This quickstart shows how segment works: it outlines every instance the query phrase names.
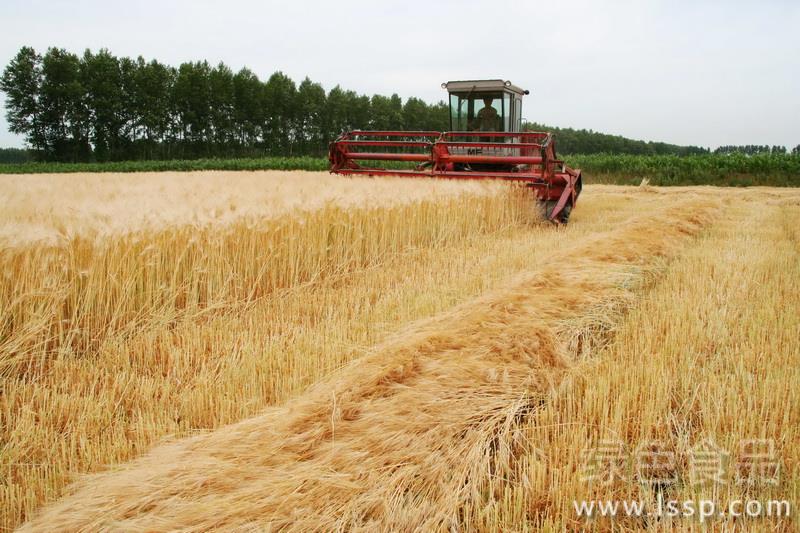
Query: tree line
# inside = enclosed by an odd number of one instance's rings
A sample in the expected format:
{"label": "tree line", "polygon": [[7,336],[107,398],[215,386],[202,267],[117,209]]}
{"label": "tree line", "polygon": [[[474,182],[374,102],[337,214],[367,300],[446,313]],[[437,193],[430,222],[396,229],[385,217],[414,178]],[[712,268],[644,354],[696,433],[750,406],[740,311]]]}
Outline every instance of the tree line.
{"label": "tree line", "polygon": [[[213,66],[206,61],[185,62],[176,67],[143,58],[116,57],[105,49],[78,55],[61,48],[50,48],[42,55],[30,47],[22,47],[0,76],[0,89],[6,94],[6,115],[11,132],[23,135],[29,148],[25,153],[27,159],[68,162],[322,155],[326,154],[328,144],[343,131],[357,129],[443,131],[449,129],[449,109],[445,102],[429,104],[414,96],[403,101],[397,94],[366,96],[337,86],[328,91],[306,77],[299,85],[280,71],[273,73],[265,82],[246,67],[235,73],[223,63]],[[525,129],[553,131],[561,154],[615,153],[641,155],[686,155],[708,153],[706,148],[636,140],[592,131],[550,127],[526,122]],[[720,147],[746,153],[753,147]],[[8,152],[7,158],[19,161],[22,154]]]}
{"label": "tree line", "polygon": [[635,140],[616,135],[606,134],[584,129],[560,128],[534,123],[526,123],[522,126],[529,131],[547,131],[555,133],[558,153],[571,154],[598,154],[602,153],[615,154],[644,155],[697,155],[709,153],[709,149],[696,146],[684,146],[660,142]]}
{"label": "tree line", "polygon": [[[748,155],[763,154],[786,154],[788,151],[785,146],[775,145],[771,146],[765,145],[724,145],[726,146],[721,146],[714,150],[714,153],[719,154],[725,154],[740,153]],[[800,144],[791,150],[791,154],[800,154]]]}
{"label": "tree line", "polygon": [[0,148],[0,164],[18,164],[30,162],[32,159],[28,151],[24,149],[16,148]]}
{"label": "tree line", "polygon": [[23,135],[32,152],[41,160],[77,162],[95,160],[100,161],[280,155],[323,155],[328,143],[345,129],[402,129],[447,130],[449,110],[444,102],[431,105],[415,97],[402,101],[398,94],[365,96],[336,86],[327,93],[321,85],[306,78],[299,85],[279,71],[263,81],[246,67],[235,73],[223,63],[212,67],[207,61],[187,62],[175,68],[153,60],[120,58],[103,49],[96,53],[86,50],[82,57],[59,48],[50,48],[42,56],[31,47],[23,47],[3,71],[0,87],[6,94],[7,118],[12,132]]}

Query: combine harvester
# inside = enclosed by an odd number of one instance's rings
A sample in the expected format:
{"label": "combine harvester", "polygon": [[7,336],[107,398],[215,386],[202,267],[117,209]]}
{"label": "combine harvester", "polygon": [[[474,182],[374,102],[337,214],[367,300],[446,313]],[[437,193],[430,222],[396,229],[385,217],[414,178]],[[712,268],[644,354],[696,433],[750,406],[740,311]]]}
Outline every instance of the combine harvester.
{"label": "combine harvester", "polygon": [[[547,219],[559,224],[566,224],[582,188],[581,172],[570,168],[556,157],[554,135],[544,132],[521,132],[522,97],[530,93],[504,80],[476,80],[472,81],[451,81],[441,85],[449,94],[450,116],[450,132],[424,131],[352,131],[344,133],[330,145],[329,158],[331,172],[346,175],[361,174],[456,179],[493,179],[520,182],[533,189]],[[385,162],[400,162],[393,168],[388,168]]]}

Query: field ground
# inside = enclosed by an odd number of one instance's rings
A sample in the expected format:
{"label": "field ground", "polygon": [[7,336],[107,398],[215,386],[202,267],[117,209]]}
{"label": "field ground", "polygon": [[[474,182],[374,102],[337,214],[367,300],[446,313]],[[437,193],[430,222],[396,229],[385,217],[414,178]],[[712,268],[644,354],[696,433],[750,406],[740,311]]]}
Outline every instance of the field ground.
{"label": "field ground", "polygon": [[[309,173],[288,175],[228,174],[173,176],[167,186],[156,176],[80,176],[78,184],[51,176],[2,178],[0,313],[0,470],[0,517],[5,528],[64,529],[145,531],[273,528],[301,531],[385,529],[481,530],[696,529],[698,519],[601,518],[586,522],[571,506],[578,499],[710,498],[722,504],[735,499],[800,499],[800,190],[587,186],[567,229],[537,221],[524,195],[504,187],[394,180],[347,180]],[[730,453],[725,475],[741,464],[747,439],[771,442],[781,467],[779,483],[694,482],[693,451],[709,442]],[[586,479],[587,451],[618,442],[628,454],[657,442],[674,456],[668,483],[646,484],[627,460],[609,480]],[[794,531],[794,518],[765,517],[739,521],[725,516],[711,526]]]}

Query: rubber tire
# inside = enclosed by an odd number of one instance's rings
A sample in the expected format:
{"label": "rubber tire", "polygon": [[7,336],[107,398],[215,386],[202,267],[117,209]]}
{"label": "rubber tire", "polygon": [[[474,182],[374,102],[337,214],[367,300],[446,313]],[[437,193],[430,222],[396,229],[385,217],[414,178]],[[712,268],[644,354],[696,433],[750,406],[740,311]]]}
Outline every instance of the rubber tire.
{"label": "rubber tire", "polygon": [[[558,217],[558,221],[562,224],[567,224],[571,213],[572,204],[567,203],[562,210]],[[551,200],[543,201],[544,205],[544,209],[545,217],[548,221],[550,219],[550,215],[555,207],[558,201]]]}

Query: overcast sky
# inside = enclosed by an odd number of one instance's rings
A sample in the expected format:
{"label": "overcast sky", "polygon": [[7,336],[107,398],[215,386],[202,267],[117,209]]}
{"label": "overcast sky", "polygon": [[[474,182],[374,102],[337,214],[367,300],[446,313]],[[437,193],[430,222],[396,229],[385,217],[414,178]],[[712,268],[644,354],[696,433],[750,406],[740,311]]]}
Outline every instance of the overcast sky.
{"label": "overcast sky", "polygon": [[[443,99],[442,81],[461,79],[503,78],[532,91],[522,108],[525,119],[563,127],[585,128],[634,138],[714,147],[727,144],[800,145],[800,2],[796,0],[736,1],[636,1],[598,2],[557,0],[516,2],[407,0],[395,2],[334,0],[281,2],[265,0],[144,0],[119,2],[112,0],[1,0],[0,62],[5,67],[21,46],[33,46],[39,53],[54,45],[74,52],[105,47],[118,56],[154,58],[173,65],[190,60],[223,61],[234,69],[247,66],[263,79],[279,69],[299,83],[306,75],[329,89],[337,84],[360,93],[417,96],[431,102]],[[22,140],[8,132],[4,116],[0,121],[0,146],[22,146]]]}

